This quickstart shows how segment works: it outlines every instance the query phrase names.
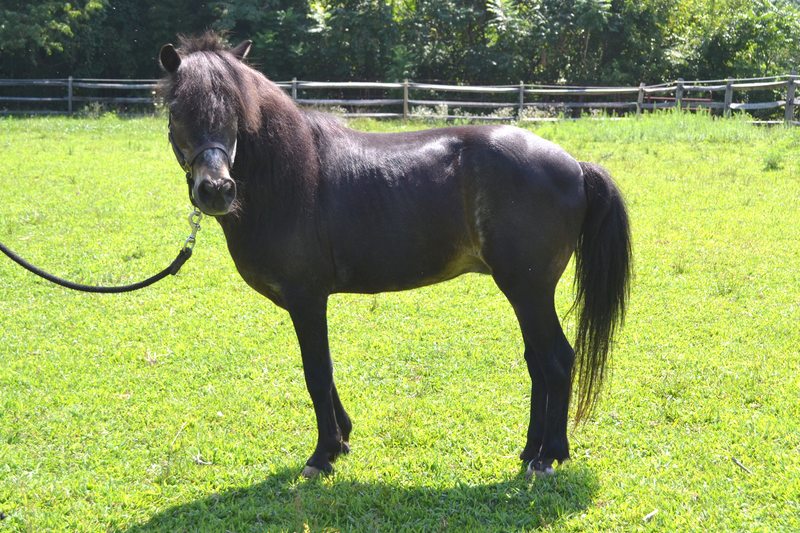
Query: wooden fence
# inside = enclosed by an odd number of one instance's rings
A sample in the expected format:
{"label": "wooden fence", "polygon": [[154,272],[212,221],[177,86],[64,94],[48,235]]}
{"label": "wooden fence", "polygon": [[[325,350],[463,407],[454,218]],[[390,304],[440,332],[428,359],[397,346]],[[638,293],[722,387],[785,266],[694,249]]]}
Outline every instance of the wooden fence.
{"label": "wooden fence", "polygon": [[[421,83],[406,81],[400,83],[291,81],[277,83],[300,105],[334,109],[347,117],[460,119],[473,120],[547,120],[598,112],[618,115],[659,109],[678,108],[692,110],[705,109],[727,116],[733,111],[746,111],[765,122],[782,122],[797,124],[795,110],[800,101],[795,95],[799,77],[794,74],[764,78],[678,81],[653,85],[641,84],[637,87],[591,87],[525,84],[498,86],[474,86]],[[79,79],[70,77],[66,79],[46,79],[26,80],[0,79],[0,114],[65,114],[110,108],[134,113],[153,112],[157,106],[155,95],[156,80],[121,80]]]}

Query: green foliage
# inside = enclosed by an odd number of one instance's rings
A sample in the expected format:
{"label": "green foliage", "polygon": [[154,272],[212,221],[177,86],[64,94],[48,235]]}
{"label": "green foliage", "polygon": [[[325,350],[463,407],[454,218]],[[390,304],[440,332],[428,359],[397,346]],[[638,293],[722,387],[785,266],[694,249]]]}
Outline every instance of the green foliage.
{"label": "green foliage", "polygon": [[774,2],[770,0],[696,0],[673,10],[669,26],[684,30],[674,35],[670,52],[675,66],[682,69],[685,76],[699,78],[720,77],[721,72],[726,72],[725,76],[762,76],[776,72],[782,65],[784,69],[795,67],[800,59],[797,37],[800,32],[797,4],[781,0]]}
{"label": "green foliage", "polygon": [[70,51],[75,42],[75,36],[88,28],[92,17],[104,8],[104,0],[83,0],[75,4],[55,1],[31,2],[27,0],[5,0],[0,8],[0,54],[3,58],[2,76],[15,76],[48,64],[53,57]]}
{"label": "green foliage", "polygon": [[[594,418],[571,432],[573,461],[551,479],[526,482],[516,458],[523,444],[530,388],[515,314],[488,276],[470,275],[425,289],[378,295],[335,295],[328,314],[338,390],[354,421],[353,452],[337,462],[334,476],[308,483],[298,477],[316,437],[313,409],[305,388],[297,342],[287,315],[246,286],[234,269],[219,226],[206,218],[192,259],[179,274],[136,294],[105,296],[78,294],[48,284],[0,258],[0,503],[1,531],[397,531],[530,531],[796,531],[800,530],[800,358],[798,245],[800,129],[752,127],[743,119],[725,120],[673,112],[614,121],[588,120],[537,125],[536,132],[565,146],[577,158],[606,165],[627,197],[633,228],[636,273],[629,314],[612,359],[610,379]],[[0,119],[0,240],[42,267],[73,279],[109,284],[131,282],[168,264],[188,232],[186,186],[166,140],[166,118],[123,119],[106,116],[99,119]],[[556,292],[560,314],[566,314],[573,297],[569,271]],[[420,124],[359,121],[358,128],[379,131],[421,128]],[[572,318],[565,318],[569,338],[574,335]]]}
{"label": "green foliage", "polygon": [[0,10],[0,51],[4,54],[2,75],[23,77],[84,76],[123,77],[154,77],[160,73],[155,59],[160,45],[174,41],[178,33],[194,34],[208,28],[228,31],[232,40],[254,39],[253,60],[274,79],[355,80],[397,80],[405,78],[477,83],[553,82],[627,84],[658,82],[678,77],[691,78],[786,74],[800,62],[800,6],[788,0],[685,0],[678,3],[666,0],[443,0],[431,3],[411,0],[219,0],[201,3],[183,0],[166,3],[149,0],[84,0],[78,4],[8,0]]}
{"label": "green foliage", "polygon": [[84,0],[77,5],[61,2],[35,2],[13,0],[9,7],[0,8],[0,51],[3,55],[3,69],[0,73],[3,77],[65,77],[71,75],[82,77],[150,78],[160,76],[156,58],[161,44],[174,40],[178,31],[190,33],[203,31],[214,18],[213,13],[206,5],[188,0],[177,0],[168,3],[149,1],[121,0]]}
{"label": "green foliage", "polygon": [[276,80],[286,80],[295,77],[303,77],[307,71],[301,71],[304,61],[304,57],[314,50],[305,43],[312,29],[308,0],[238,0],[214,2],[211,4],[217,17],[214,28],[226,31],[236,39],[252,39],[255,44],[250,55],[251,61],[266,71]]}
{"label": "green foliage", "polygon": [[316,72],[327,72],[327,77],[345,80],[349,79],[382,81],[386,66],[392,62],[392,49],[397,43],[397,29],[393,22],[393,9],[385,0],[349,0],[331,1],[321,0],[311,2],[311,16],[313,23],[309,30],[307,46],[308,52],[303,59],[302,69],[305,77]]}

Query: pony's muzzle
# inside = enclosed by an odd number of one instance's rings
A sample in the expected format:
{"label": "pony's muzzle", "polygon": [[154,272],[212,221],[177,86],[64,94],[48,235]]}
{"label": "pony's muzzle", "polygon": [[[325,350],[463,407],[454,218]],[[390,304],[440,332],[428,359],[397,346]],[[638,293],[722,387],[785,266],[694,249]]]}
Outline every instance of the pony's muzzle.
{"label": "pony's muzzle", "polygon": [[198,179],[193,192],[194,200],[201,211],[208,215],[215,216],[225,215],[230,212],[236,196],[236,183],[229,177],[215,178],[205,176]]}

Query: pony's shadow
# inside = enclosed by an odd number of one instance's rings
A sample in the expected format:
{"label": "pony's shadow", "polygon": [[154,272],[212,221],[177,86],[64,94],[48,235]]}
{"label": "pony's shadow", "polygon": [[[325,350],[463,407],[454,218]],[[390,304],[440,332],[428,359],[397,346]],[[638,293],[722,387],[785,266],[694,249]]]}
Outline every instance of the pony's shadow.
{"label": "pony's shadow", "polygon": [[393,530],[526,530],[552,526],[590,506],[598,485],[595,475],[587,468],[572,464],[562,468],[551,478],[526,481],[522,473],[500,482],[484,485],[441,488],[396,485],[379,482],[366,483],[335,478],[309,481],[298,479],[299,468],[286,468],[275,473],[262,482],[251,486],[214,494],[201,499],[164,510],[146,522],[130,528],[128,532],[225,530],[236,531],[248,530],[271,531],[363,530],[368,531]]}

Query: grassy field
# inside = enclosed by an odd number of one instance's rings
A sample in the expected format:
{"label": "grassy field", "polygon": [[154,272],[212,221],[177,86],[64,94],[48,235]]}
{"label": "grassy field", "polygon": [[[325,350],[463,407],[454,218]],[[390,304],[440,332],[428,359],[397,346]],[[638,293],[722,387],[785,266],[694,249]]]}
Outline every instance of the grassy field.
{"label": "grassy field", "polygon": [[[594,417],[570,433],[574,458],[551,479],[526,481],[516,456],[524,443],[529,387],[518,329],[511,309],[489,278],[473,275],[422,290],[374,296],[334,295],[328,316],[338,389],[355,423],[352,454],[337,461],[335,475],[308,482],[298,476],[315,440],[313,411],[303,381],[299,352],[287,315],[245,286],[236,273],[216,222],[205,219],[194,256],[179,275],[131,296],[92,296],[55,288],[0,256],[0,531],[86,530],[161,531],[447,530],[800,531],[800,268],[800,129],[750,127],[745,121],[667,114],[639,119],[569,122],[537,126],[535,132],[562,145],[579,159],[602,163],[612,172],[628,200],[633,226],[636,273],[629,316],[612,360],[611,376]],[[171,261],[188,232],[185,182],[166,141],[166,119],[0,119],[0,241],[49,271],[89,283],[127,283],[158,271]],[[559,308],[564,315],[571,304],[572,278],[570,270],[559,287]],[[359,122],[354,127],[375,130],[419,128],[419,124]]]}

